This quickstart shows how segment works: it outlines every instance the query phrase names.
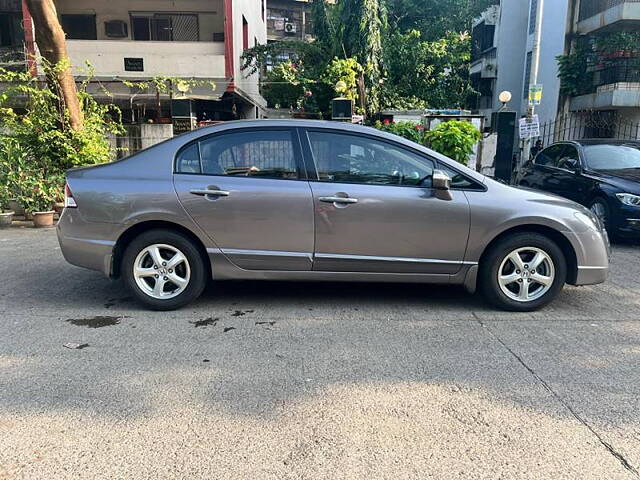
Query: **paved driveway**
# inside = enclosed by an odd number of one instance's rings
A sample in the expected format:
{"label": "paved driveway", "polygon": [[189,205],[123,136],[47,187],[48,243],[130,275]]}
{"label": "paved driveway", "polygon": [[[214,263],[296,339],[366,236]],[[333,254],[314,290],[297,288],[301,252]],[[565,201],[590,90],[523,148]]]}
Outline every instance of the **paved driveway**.
{"label": "paved driveway", "polygon": [[[498,313],[460,289],[413,285],[270,283],[233,283],[213,285],[198,303],[174,313],[145,312],[127,296],[121,285],[64,263],[52,230],[14,229],[0,232],[0,452],[0,478],[49,479],[105,478],[310,479],[326,478],[559,479],[635,479],[640,469],[640,246],[624,245],[615,247],[611,282],[594,288],[568,288],[551,308],[532,314]],[[89,345],[76,351],[62,346],[69,342]]]}

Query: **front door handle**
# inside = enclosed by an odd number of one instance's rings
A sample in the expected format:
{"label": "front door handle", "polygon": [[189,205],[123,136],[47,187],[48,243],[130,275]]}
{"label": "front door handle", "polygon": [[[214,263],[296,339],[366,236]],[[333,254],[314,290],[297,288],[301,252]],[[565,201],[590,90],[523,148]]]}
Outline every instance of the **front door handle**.
{"label": "front door handle", "polygon": [[354,204],[358,203],[358,199],[355,198],[345,197],[329,196],[331,197],[319,197],[319,201],[327,203],[350,204]]}
{"label": "front door handle", "polygon": [[195,195],[204,196],[225,196],[225,197],[230,195],[229,191],[218,190],[206,189],[192,189],[194,190],[190,190],[190,193]]}

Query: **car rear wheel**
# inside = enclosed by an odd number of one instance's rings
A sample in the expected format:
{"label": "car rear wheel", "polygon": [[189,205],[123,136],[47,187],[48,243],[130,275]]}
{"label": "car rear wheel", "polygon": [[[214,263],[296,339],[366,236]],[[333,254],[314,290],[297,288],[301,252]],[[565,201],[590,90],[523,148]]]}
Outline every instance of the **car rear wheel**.
{"label": "car rear wheel", "polygon": [[501,240],[486,254],[480,267],[479,286],[485,297],[496,306],[509,311],[532,311],[543,307],[556,298],[566,282],[567,270],[564,254],[557,244],[545,236],[537,233],[518,233]]}
{"label": "car rear wheel", "polygon": [[126,249],[123,257],[122,272],[125,283],[136,298],[146,306],[154,310],[172,310],[182,307],[198,298],[206,285],[205,263],[199,250],[189,238],[179,233],[168,230],[153,230],[144,233],[135,238]]}

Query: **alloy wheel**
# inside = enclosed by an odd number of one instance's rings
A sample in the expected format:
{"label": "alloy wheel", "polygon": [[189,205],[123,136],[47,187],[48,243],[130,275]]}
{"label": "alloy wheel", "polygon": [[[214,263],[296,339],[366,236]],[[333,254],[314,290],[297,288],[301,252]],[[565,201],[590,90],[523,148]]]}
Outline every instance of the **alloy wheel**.
{"label": "alloy wheel", "polygon": [[191,275],[191,269],[186,256],[178,249],[168,244],[153,244],[143,249],[136,257],[133,267],[133,274],[136,284],[144,293],[153,298],[165,300],[178,296],[187,288]]}
{"label": "alloy wheel", "polygon": [[523,247],[512,251],[503,260],[498,271],[498,283],[501,290],[508,298],[522,303],[531,302],[544,296],[552,287],[555,277],[555,268],[552,258],[544,250],[534,247]]}

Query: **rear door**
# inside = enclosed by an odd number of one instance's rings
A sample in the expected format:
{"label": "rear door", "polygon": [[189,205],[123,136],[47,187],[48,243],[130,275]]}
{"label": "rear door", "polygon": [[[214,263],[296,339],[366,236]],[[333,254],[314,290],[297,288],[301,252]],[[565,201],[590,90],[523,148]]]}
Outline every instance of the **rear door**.
{"label": "rear door", "polygon": [[469,204],[463,191],[452,190],[452,200],[440,200],[430,186],[436,162],[400,145],[373,137],[328,130],[308,130],[307,152],[315,171],[310,177],[315,209],[315,243],[314,270],[360,272],[444,274],[457,273],[463,263],[469,232]]}
{"label": "rear door", "polygon": [[189,214],[230,260],[242,268],[254,270],[291,270],[302,271],[311,269],[314,239],[313,209],[312,196],[302,162],[297,130],[276,128],[234,130],[204,137],[183,147],[176,157],[174,183],[179,199]]}

